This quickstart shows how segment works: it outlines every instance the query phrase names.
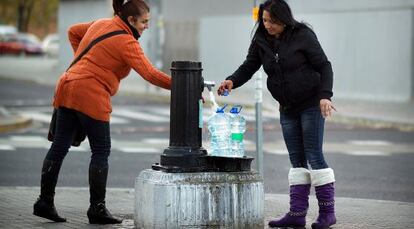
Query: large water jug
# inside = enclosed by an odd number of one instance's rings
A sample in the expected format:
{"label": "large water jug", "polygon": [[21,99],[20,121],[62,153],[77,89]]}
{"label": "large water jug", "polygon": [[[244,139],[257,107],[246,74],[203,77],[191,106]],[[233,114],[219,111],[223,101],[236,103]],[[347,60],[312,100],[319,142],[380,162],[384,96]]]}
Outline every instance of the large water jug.
{"label": "large water jug", "polygon": [[242,107],[243,106],[238,105],[233,107],[230,111],[231,121],[231,152],[232,156],[237,157],[243,157],[245,154],[245,152],[243,140],[244,136],[243,136],[246,130],[246,121],[244,117],[240,114]]}
{"label": "large water jug", "polygon": [[227,104],[221,108],[217,108],[216,112],[208,119],[208,128],[210,132],[211,136],[211,150],[210,154],[214,156],[230,156],[231,151],[230,148],[230,119],[229,115],[224,112],[225,108],[226,108]]}

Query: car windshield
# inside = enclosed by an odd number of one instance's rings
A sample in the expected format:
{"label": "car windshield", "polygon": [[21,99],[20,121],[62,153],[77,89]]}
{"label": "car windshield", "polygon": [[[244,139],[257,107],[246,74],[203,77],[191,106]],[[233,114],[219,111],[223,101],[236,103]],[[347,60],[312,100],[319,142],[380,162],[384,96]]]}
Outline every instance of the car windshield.
{"label": "car windshield", "polygon": [[18,40],[26,44],[39,44],[40,42],[40,41],[35,35],[29,34],[18,34],[17,39],[18,37]]}
{"label": "car windshield", "polygon": [[12,34],[8,34],[0,36],[1,37],[1,41],[6,42],[18,42],[18,40],[16,36]]}

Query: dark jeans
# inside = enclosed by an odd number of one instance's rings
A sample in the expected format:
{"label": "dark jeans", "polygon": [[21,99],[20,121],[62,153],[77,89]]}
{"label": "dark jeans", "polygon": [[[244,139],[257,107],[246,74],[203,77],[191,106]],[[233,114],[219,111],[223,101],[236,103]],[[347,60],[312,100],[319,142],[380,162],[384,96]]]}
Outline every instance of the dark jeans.
{"label": "dark jeans", "polygon": [[60,107],[57,112],[57,117],[55,137],[46,157],[49,160],[62,162],[65,157],[71,145],[76,127],[81,126],[85,131],[88,138],[92,154],[91,157],[91,165],[95,165],[101,167],[108,167],[108,158],[110,154],[111,144],[109,122],[96,120],[82,113],[75,110],[62,107]]}
{"label": "dark jeans", "polygon": [[289,154],[290,161],[293,168],[301,167],[308,168],[308,163],[310,164],[312,169],[320,169],[329,168],[324,158],[322,151],[324,128],[324,124],[325,120],[321,114],[319,106],[315,106],[307,109],[295,115],[289,115],[280,113],[280,121],[282,128],[283,135]]}

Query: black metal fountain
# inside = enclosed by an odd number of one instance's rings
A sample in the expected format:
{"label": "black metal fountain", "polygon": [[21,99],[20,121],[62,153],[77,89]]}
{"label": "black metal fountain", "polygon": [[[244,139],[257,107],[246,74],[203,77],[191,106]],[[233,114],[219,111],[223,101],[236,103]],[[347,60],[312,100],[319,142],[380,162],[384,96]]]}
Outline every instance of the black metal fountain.
{"label": "black metal fountain", "polygon": [[143,170],[136,179],[135,186],[135,226],[141,228],[263,228],[264,208],[264,199],[263,180],[259,173],[251,169],[252,157],[227,157],[209,156],[207,150],[202,147],[203,110],[202,93],[206,86],[209,90],[214,86],[214,82],[204,82],[202,75],[202,67],[200,62],[182,61],[174,61],[171,70],[172,80],[170,114],[170,140],[169,145],[161,155],[160,162],[152,165],[152,169]]}

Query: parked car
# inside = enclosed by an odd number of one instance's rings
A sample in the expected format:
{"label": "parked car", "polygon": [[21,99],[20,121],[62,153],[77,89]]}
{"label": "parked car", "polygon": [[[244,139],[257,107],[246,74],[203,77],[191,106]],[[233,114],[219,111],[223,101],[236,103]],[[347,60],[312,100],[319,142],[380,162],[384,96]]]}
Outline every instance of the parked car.
{"label": "parked car", "polygon": [[58,34],[48,34],[44,39],[42,43],[42,47],[45,54],[50,57],[57,57],[59,52],[59,38]]}
{"label": "parked car", "polygon": [[18,40],[16,34],[0,34],[0,55],[5,55],[10,54],[17,55],[21,55],[25,54],[25,48],[23,44]]}
{"label": "parked car", "polygon": [[15,34],[0,34],[0,54],[5,55],[3,54],[26,55],[39,55],[43,54],[42,46],[40,41],[35,35],[26,33],[19,33]]}
{"label": "parked car", "polygon": [[43,52],[42,45],[39,39],[34,34],[26,33],[18,33],[16,36],[19,41],[24,45],[24,50],[25,54],[41,55]]}

